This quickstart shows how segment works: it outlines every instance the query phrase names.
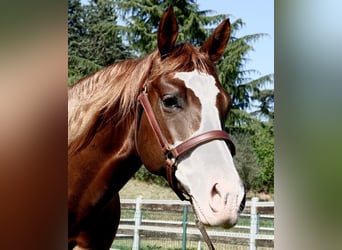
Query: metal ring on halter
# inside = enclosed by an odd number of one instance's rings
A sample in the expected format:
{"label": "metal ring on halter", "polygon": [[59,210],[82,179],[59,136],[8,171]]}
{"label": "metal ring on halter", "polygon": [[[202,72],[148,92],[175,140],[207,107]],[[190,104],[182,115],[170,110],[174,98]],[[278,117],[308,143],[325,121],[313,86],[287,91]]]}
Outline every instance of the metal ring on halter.
{"label": "metal ring on halter", "polygon": [[172,165],[175,165],[176,163],[176,159],[172,151],[170,150],[168,150],[165,155],[167,159],[169,159],[171,161]]}

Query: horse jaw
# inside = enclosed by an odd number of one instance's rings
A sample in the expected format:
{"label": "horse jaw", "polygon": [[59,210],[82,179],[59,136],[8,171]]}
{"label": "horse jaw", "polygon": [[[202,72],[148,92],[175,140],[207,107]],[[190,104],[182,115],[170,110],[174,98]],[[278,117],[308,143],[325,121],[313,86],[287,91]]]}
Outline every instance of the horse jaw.
{"label": "horse jaw", "polygon": [[[235,168],[231,154],[225,142],[217,140],[205,144],[192,151],[191,154],[180,159],[175,175],[178,180],[191,197],[197,214],[202,223],[213,226],[219,225],[228,228],[236,224],[241,203],[243,203],[245,192],[243,185]],[[201,103],[201,122],[200,127],[192,136],[208,131],[213,130],[221,129],[221,124],[218,110],[216,106],[216,100],[219,90],[213,77],[207,74],[196,71],[175,73],[175,77],[184,81],[186,87],[191,89]],[[180,143],[176,141],[175,146]]]}

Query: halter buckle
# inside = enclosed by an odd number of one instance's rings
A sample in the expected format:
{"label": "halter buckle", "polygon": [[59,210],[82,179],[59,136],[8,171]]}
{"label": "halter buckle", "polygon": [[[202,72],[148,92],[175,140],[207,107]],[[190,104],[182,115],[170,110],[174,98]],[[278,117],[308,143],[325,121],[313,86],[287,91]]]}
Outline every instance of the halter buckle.
{"label": "halter buckle", "polygon": [[144,84],[142,89],[142,93],[147,94],[147,84]]}

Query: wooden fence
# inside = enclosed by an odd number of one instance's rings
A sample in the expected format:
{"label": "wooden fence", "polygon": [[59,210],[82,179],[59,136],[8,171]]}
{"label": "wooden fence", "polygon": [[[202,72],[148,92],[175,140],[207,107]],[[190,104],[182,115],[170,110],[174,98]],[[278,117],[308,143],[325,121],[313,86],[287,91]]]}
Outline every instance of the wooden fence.
{"label": "wooden fence", "polygon": [[[197,249],[203,249],[205,247],[201,240],[201,235],[195,224],[193,211],[189,202],[165,200],[143,200],[141,196],[136,199],[121,199],[122,213],[118,233],[116,239],[128,238],[132,239],[131,247],[128,249],[137,250],[141,249],[141,242],[153,238],[164,239],[169,237],[172,241],[181,241],[181,246],[174,249],[187,249],[187,241],[197,241]],[[246,202],[244,213],[240,214],[239,223],[233,228],[229,230],[225,230],[217,227],[213,228],[208,227],[207,231],[213,242],[225,249],[227,245],[244,245],[245,249],[256,250],[258,245],[271,250],[274,246],[274,202],[260,202],[257,197],[251,200]]]}

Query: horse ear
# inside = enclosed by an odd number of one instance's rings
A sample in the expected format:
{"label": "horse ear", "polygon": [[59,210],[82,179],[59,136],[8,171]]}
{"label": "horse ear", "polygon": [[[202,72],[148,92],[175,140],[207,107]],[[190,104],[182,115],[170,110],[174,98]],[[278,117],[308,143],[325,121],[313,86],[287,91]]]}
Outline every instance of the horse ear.
{"label": "horse ear", "polygon": [[166,9],[161,18],[160,25],[159,23],[157,42],[158,40],[158,47],[161,57],[164,58],[171,52],[175,44],[176,40],[178,36],[178,26],[175,15],[174,14],[172,6],[171,6]]}
{"label": "horse ear", "polygon": [[213,33],[200,48],[200,52],[207,53],[209,56],[210,60],[214,63],[218,61],[223,54],[224,52],[230,36],[230,23],[229,19],[226,19],[215,29]]}

